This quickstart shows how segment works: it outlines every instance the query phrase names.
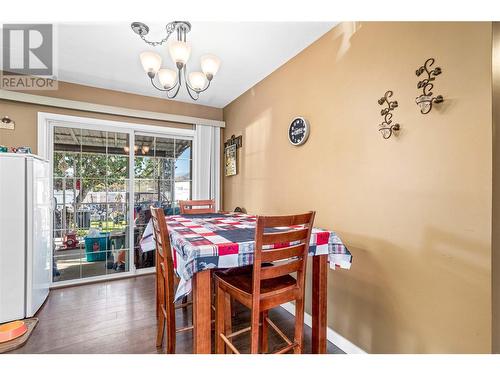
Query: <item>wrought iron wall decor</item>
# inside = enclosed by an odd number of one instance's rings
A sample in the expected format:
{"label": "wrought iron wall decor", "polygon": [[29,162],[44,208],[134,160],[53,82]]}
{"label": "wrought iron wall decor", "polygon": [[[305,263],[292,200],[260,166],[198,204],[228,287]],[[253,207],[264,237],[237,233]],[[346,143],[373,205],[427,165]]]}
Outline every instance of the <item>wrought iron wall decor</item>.
{"label": "wrought iron wall decor", "polygon": [[387,104],[387,107],[381,110],[381,114],[383,117],[383,121],[379,125],[379,129],[384,139],[388,139],[395,133],[400,130],[400,125],[397,123],[392,123],[393,114],[391,113],[394,109],[398,107],[398,101],[390,101],[389,98],[393,96],[393,92],[389,90],[385,94],[385,95],[378,100],[378,104],[381,105]]}
{"label": "wrought iron wall decor", "polygon": [[224,147],[226,147],[230,146],[234,144],[236,145],[236,148],[238,148],[242,147],[242,137],[241,135],[237,137],[234,134],[224,143]]}
{"label": "wrought iron wall decor", "polygon": [[417,83],[417,88],[422,89],[423,93],[418,97],[416,99],[416,103],[421,109],[421,114],[426,114],[430,112],[432,108],[433,103],[440,103],[444,101],[444,99],[442,95],[433,96],[432,90],[434,86],[433,81],[435,81],[435,77],[442,73],[441,67],[436,67],[431,70],[431,68],[435,62],[435,58],[428,58],[424,64],[416,70],[416,74],[419,78],[423,73],[427,73],[427,77]]}

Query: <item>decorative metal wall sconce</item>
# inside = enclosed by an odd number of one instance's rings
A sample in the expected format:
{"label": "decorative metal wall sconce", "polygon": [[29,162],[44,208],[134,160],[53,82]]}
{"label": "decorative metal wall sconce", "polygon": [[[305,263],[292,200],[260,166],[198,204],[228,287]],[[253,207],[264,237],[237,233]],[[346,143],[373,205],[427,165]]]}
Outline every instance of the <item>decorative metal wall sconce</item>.
{"label": "decorative metal wall sconce", "polygon": [[394,109],[398,107],[398,101],[389,101],[389,98],[393,96],[393,92],[389,90],[385,94],[385,95],[378,100],[378,104],[381,105],[387,104],[387,107],[381,110],[381,114],[384,118],[382,123],[379,124],[379,129],[384,139],[388,139],[394,134],[400,130],[400,125],[397,123],[392,124],[392,118],[393,114],[391,113]]}
{"label": "decorative metal wall sconce", "polygon": [[0,129],[3,129],[14,130],[15,126],[15,122],[10,118],[7,116],[3,116],[0,121]]}
{"label": "decorative metal wall sconce", "polygon": [[236,148],[238,148],[242,147],[242,137],[241,135],[237,137],[233,134],[225,143],[224,141],[224,147],[227,147],[232,145],[236,145]]}
{"label": "decorative metal wall sconce", "polygon": [[421,109],[421,114],[426,114],[430,112],[432,108],[433,103],[440,103],[444,101],[443,95],[433,96],[432,90],[434,85],[431,82],[435,81],[435,77],[442,73],[441,67],[435,67],[434,69],[430,70],[435,61],[434,57],[426,60],[423,66],[419,67],[416,71],[416,74],[418,77],[425,73],[427,74],[427,77],[417,83],[417,88],[422,89],[423,93],[418,97],[416,99],[416,103]]}

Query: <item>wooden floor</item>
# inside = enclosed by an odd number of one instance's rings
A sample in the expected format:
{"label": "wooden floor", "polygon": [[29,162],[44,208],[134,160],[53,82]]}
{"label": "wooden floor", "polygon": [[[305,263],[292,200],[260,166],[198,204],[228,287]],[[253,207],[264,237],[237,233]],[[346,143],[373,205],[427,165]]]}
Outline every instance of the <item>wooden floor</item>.
{"label": "wooden floor", "polygon": [[[159,353],[155,346],[156,329],[154,275],[138,277],[52,290],[46,302],[37,315],[39,322],[27,344],[23,347],[10,353],[134,353]],[[289,337],[293,337],[293,316],[281,308],[271,310],[270,317]],[[188,331],[177,335],[177,353],[192,353],[192,333]],[[248,326],[250,319],[249,311],[242,306],[236,306],[237,314],[233,321],[234,330]],[[191,324],[191,307],[186,310],[177,309],[177,327]],[[248,352],[248,334],[243,334],[234,341],[235,345],[244,352]],[[270,329],[270,349],[279,348],[284,342]],[[305,352],[310,352],[311,329],[305,326]],[[343,353],[340,349],[328,342],[328,353]]]}

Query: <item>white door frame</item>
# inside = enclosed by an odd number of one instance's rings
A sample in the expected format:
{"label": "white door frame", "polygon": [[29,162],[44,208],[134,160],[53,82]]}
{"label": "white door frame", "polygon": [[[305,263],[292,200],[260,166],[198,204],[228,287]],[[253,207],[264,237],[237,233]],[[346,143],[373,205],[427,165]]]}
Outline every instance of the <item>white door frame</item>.
{"label": "white door frame", "polygon": [[[197,148],[196,143],[196,130],[157,126],[91,118],[39,112],[38,117],[38,155],[50,161],[50,191],[53,191],[53,130],[55,126],[126,133],[129,134],[129,148],[131,153],[134,148],[136,134],[164,137],[173,137],[193,140],[192,161],[196,159]],[[95,276],[82,279],[68,280],[55,282],[51,280],[51,287],[59,287],[133,276],[140,274],[155,273],[154,267],[143,269],[136,269],[133,259],[134,253],[134,209],[135,205],[134,186],[134,158],[129,156],[129,208],[129,261],[129,271],[115,274]],[[192,162],[192,179],[194,180],[199,174],[197,170],[197,163]],[[51,215],[51,244],[53,244],[53,215]],[[197,196],[195,189],[196,184],[192,183],[193,188],[192,195]],[[51,245],[51,261],[53,261],[53,249]]]}

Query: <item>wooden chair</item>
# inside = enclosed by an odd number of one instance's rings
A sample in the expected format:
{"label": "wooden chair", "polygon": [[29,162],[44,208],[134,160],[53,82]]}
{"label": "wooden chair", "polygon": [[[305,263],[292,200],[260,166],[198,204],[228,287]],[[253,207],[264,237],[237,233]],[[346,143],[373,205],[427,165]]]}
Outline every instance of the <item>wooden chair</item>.
{"label": "wooden chair", "polygon": [[[216,294],[216,353],[224,353],[227,345],[234,353],[239,353],[230,340],[239,334],[250,331],[251,335],[251,353],[259,353],[259,340],[262,353],[268,352],[268,326],[270,326],[283,338],[287,345],[273,354],[285,353],[293,349],[294,353],[302,353],[304,314],[304,299],[306,264],[308,256],[309,243],[314,219],[315,211],[304,214],[291,216],[257,217],[253,271],[249,273],[244,272],[227,274],[220,272],[215,272]],[[272,308],[293,300],[296,302],[295,331],[293,343],[268,317],[268,311]],[[245,306],[251,309],[251,326],[236,332],[228,332],[226,320],[230,319],[227,306],[230,301],[229,296],[237,300]],[[264,228],[287,227],[295,225],[304,225],[303,229],[294,228],[289,230],[267,232]],[[269,249],[267,245],[292,243],[291,246]],[[296,279],[289,274],[297,272]],[[272,267],[265,266],[269,262],[273,263]]]}
{"label": "wooden chair", "polygon": [[179,201],[180,209],[180,214],[198,214],[215,213],[216,208],[214,200],[188,200],[184,201]]}
{"label": "wooden chair", "polygon": [[178,279],[175,275],[171,247],[164,212],[162,208],[157,208],[151,207],[151,214],[156,246],[156,311],[158,323],[157,324],[157,335],[156,346],[161,348],[166,327],[167,332],[167,340],[165,352],[171,354],[175,354],[176,338],[176,333],[193,329],[193,326],[185,327],[177,329],[175,319],[175,309],[186,307],[192,302],[185,302],[175,305],[174,302],[174,288],[178,283]]}

